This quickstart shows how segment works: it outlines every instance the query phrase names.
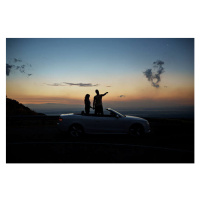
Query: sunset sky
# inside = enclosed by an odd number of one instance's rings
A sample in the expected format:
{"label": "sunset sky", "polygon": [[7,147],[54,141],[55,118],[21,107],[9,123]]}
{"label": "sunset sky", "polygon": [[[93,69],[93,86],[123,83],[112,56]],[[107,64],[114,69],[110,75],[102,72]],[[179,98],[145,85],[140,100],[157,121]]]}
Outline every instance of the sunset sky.
{"label": "sunset sky", "polygon": [[[114,38],[102,39],[85,39],[78,39],[74,38],[64,39],[27,39],[6,39],[6,94],[8,98],[15,99],[24,104],[36,104],[51,103],[77,105],[82,105],[84,97],[88,92],[92,103],[96,88],[102,93],[109,92],[103,99],[106,105],[110,107],[160,107],[194,106],[194,39],[147,39],[140,38],[132,39],[127,38],[121,39]],[[145,76],[144,72],[149,69],[155,76],[160,66],[154,66],[157,61],[162,61],[162,73],[159,74],[159,82],[158,77],[150,80]],[[157,83],[157,87],[154,87],[152,81]]]}

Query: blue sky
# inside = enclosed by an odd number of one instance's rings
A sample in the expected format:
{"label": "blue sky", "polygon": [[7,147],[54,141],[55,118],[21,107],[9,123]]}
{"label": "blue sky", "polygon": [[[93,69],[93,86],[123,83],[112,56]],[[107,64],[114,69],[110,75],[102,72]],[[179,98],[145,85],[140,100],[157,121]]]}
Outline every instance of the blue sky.
{"label": "blue sky", "polygon": [[[82,97],[89,92],[92,96],[96,87],[103,92],[108,90],[110,94],[106,100],[111,101],[132,101],[140,99],[165,99],[171,99],[178,90],[180,94],[174,97],[177,102],[177,98],[184,100],[188,96],[190,96],[190,103],[183,102],[183,104],[191,104],[193,98],[194,82],[194,39],[184,38],[105,38],[47,38],[20,38],[7,38],[6,45],[6,63],[14,66],[7,77],[7,95],[11,97],[19,100],[23,103],[30,103],[27,99],[33,98],[32,103],[39,103],[37,98],[46,99],[41,102],[52,102],[51,98],[57,98],[66,99],[70,96],[70,102],[78,100],[82,101]],[[154,89],[143,73],[146,69],[153,68],[153,62],[158,60],[164,61],[164,72],[161,76],[161,80],[159,83],[159,88]],[[90,84],[91,87],[81,87],[73,85],[78,83]],[[72,84],[63,86],[63,81]],[[23,74],[20,66],[24,65]],[[16,87],[21,89],[16,93]],[[56,104],[62,101],[55,101]],[[63,95],[68,93],[68,96]]]}
{"label": "blue sky", "polygon": [[92,39],[7,39],[7,62],[14,57],[20,58],[30,63],[36,67],[45,63],[51,69],[52,63],[61,66],[71,65],[84,66],[90,68],[103,64],[102,67],[108,64],[111,70],[122,66],[133,67],[134,64],[138,68],[144,66],[143,68],[148,67],[148,65],[156,59],[166,60],[164,61],[168,63],[168,69],[170,69],[170,65],[176,64],[176,70],[182,69],[187,72],[192,73],[193,71],[193,61],[194,52],[193,39],[96,39]]}

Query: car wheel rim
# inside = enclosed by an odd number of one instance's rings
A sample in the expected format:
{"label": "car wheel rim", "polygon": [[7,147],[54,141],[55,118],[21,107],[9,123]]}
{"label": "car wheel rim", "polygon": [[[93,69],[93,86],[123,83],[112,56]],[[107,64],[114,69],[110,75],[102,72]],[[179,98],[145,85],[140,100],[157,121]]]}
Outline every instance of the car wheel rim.
{"label": "car wheel rim", "polygon": [[134,129],[132,127],[130,130],[130,135],[134,135]]}
{"label": "car wheel rim", "polygon": [[137,136],[141,136],[142,134],[142,129],[139,127],[134,127],[130,129],[130,135]]}
{"label": "car wheel rim", "polygon": [[75,137],[79,137],[82,133],[81,127],[80,129],[78,126],[73,126],[70,132],[71,135]]}
{"label": "car wheel rim", "polygon": [[138,128],[136,130],[136,135],[140,136],[141,134],[141,130],[142,129]]}

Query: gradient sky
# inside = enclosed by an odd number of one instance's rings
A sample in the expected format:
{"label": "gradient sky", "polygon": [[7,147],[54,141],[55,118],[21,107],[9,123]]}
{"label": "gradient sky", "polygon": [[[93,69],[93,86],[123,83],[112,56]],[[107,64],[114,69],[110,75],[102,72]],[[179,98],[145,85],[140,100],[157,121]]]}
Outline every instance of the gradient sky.
{"label": "gradient sky", "polygon": [[[83,104],[84,95],[89,92],[91,103],[95,94],[95,90],[99,89],[100,93],[110,92],[104,98],[104,102],[110,107],[153,107],[194,106],[194,39],[138,39],[116,39],[88,39],[77,39],[73,38],[65,39],[18,39],[10,38],[6,40],[6,63],[9,68],[6,76],[6,91],[7,97],[18,100],[20,103],[27,104],[55,103],[66,104]],[[160,76],[161,80],[158,88],[153,87],[151,83],[145,76],[143,72],[148,69],[154,70],[153,63],[158,60],[163,61],[164,72]]]}

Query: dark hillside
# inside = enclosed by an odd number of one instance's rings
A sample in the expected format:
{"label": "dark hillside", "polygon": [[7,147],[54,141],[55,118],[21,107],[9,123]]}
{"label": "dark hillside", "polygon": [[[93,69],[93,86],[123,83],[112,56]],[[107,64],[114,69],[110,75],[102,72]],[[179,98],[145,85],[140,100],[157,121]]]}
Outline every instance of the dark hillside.
{"label": "dark hillside", "polygon": [[40,113],[36,113],[35,111],[33,111],[27,107],[17,101],[6,97],[6,114],[7,116],[12,115],[44,115]]}

